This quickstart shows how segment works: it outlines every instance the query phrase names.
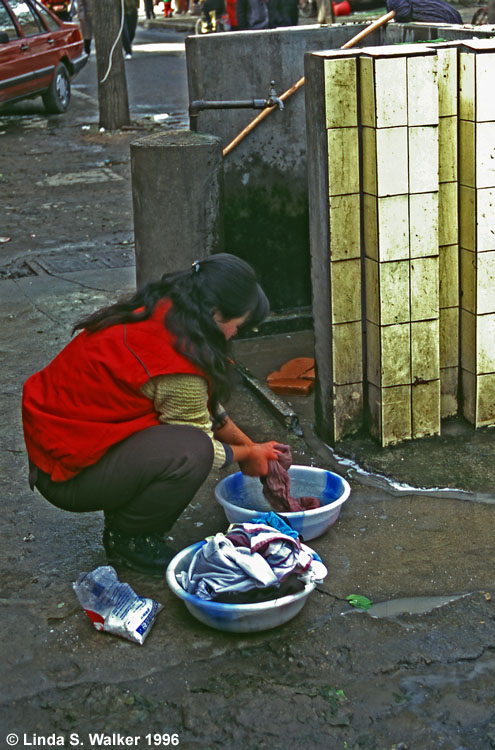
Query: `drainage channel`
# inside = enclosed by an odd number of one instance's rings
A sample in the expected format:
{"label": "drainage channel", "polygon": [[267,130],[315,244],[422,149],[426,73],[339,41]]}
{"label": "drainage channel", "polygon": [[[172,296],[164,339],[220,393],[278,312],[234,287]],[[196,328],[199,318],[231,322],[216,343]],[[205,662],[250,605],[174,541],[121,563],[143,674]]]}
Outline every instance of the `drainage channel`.
{"label": "drainage channel", "polygon": [[341,456],[336,453],[331,446],[325,445],[326,449],[331,453],[337,465],[345,469],[347,474],[350,472],[355,472],[356,478],[363,484],[380,489],[385,489],[392,494],[400,496],[413,493],[417,495],[426,495],[430,497],[447,497],[451,499],[469,500],[473,502],[488,504],[495,504],[495,496],[484,493],[475,492],[454,488],[429,487],[431,488],[418,487],[404,483],[398,482],[384,475],[374,474],[363,469],[354,461]]}
{"label": "drainage channel", "polygon": [[[125,239],[119,239],[112,237],[112,240],[87,243],[79,243],[77,247],[73,245],[62,246],[45,252],[21,256],[0,269],[0,279],[13,279],[31,276],[64,274],[87,270],[130,267],[135,265],[133,240]],[[107,246],[104,250],[100,250],[103,243]]]}

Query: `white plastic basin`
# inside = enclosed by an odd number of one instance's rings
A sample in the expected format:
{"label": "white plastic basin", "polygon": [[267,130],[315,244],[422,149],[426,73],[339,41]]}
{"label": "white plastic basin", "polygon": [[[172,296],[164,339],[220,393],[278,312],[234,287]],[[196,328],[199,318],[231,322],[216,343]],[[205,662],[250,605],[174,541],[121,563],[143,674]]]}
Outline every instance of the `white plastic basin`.
{"label": "white plastic basin", "polygon": [[[320,536],[337,521],[342,506],[350,494],[350,487],[346,479],[330,471],[314,467],[294,465],[288,470],[291,481],[291,493],[293,497],[312,496],[320,499],[321,507],[311,510],[286,513],[282,511],[281,516],[286,517],[292,526],[303,538],[305,542]],[[215,488],[215,499],[221,504],[229,523],[241,523],[249,521],[260,512],[267,512],[273,509],[263,495],[261,481],[257,478],[249,477],[237,472],[220,481]]]}
{"label": "white plastic basin", "polygon": [[216,629],[233,632],[254,632],[266,630],[276,627],[288,621],[297,615],[304,606],[310,593],[315,587],[316,583],[307,583],[302,591],[276,599],[252,604],[231,604],[204,600],[185,591],[177,580],[177,574],[188,569],[191,560],[198,548],[206,542],[201,541],[184,549],[175,556],[169,564],[166,573],[166,580],[173,593],[183,600],[188,610],[201,622]]}

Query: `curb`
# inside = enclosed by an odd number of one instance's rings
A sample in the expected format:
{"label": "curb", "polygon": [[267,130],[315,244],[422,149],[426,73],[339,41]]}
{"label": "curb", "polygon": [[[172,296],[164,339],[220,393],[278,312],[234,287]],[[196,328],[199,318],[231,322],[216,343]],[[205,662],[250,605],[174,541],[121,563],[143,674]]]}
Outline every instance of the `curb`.
{"label": "curb", "polygon": [[152,29],[171,30],[179,32],[189,32],[194,33],[197,20],[198,20],[199,16],[187,16],[185,17],[145,19],[139,21],[139,25],[146,29]]}

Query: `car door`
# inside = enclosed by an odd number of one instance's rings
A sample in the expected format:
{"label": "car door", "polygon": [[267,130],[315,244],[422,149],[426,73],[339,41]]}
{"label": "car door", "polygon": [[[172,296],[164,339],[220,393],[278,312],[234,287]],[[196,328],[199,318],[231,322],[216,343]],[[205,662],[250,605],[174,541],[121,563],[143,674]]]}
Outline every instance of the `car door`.
{"label": "car door", "polygon": [[12,18],[2,0],[0,0],[0,103],[13,98],[22,90],[22,84],[19,80],[19,75],[21,75],[26,71],[20,67],[24,57],[21,48],[23,41]]}
{"label": "car door", "polygon": [[72,35],[71,28],[78,28],[77,24],[65,24],[63,27],[60,22],[57,22],[44,6],[39,3],[33,2],[31,4],[36,14],[40,17],[43,24],[49,31],[47,41],[50,48],[54,53],[53,60],[56,63],[64,54],[64,52],[68,52],[67,47]]}
{"label": "car door", "polygon": [[57,59],[53,49],[53,34],[45,29],[40,19],[26,0],[7,0],[7,4],[16,22],[17,27],[20,31],[19,55],[16,62],[17,80],[15,89],[21,90],[24,95],[44,90],[48,87],[53,77]]}

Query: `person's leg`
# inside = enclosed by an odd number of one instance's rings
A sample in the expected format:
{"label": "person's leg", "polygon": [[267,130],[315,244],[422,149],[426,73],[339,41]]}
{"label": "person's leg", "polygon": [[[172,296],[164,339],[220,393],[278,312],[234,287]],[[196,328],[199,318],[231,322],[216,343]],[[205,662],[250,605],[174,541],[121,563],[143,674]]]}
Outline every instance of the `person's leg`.
{"label": "person's leg", "polygon": [[124,21],[122,33],[122,42],[124,49],[125,55],[132,55],[132,51],[131,42],[129,31],[129,16],[126,14],[124,17]]}
{"label": "person's leg", "polygon": [[36,486],[42,495],[58,508],[78,512],[103,510],[105,514],[104,544],[111,561],[123,562],[140,570],[163,572],[163,567],[173,554],[159,535],[170,529],[209,474],[213,461],[213,446],[208,436],[196,428],[184,426],[159,425],[137,433],[113,447],[94,465],[86,468],[72,479],[65,482],[53,482],[44,472],[38,472]]}
{"label": "person's leg", "polygon": [[212,30],[213,26],[212,25],[212,20],[211,13],[214,4],[214,0],[204,0],[202,7],[202,17],[207,26],[208,30]]}
{"label": "person's leg", "polygon": [[290,0],[288,9],[289,23],[291,25],[297,25],[298,21],[299,7],[298,0]]}
{"label": "person's leg", "polygon": [[48,475],[39,471],[36,486],[43,496],[59,508],[76,512],[103,510],[112,523],[122,531],[143,533],[168,530],[191,500],[208,475],[213,462],[213,446],[208,436],[200,430],[192,427],[171,425],[158,425],[136,433],[114,446],[95,464],[84,469],[73,478],[65,482],[53,482]]}
{"label": "person's leg", "polygon": [[128,15],[129,21],[128,29],[130,41],[132,45],[134,39],[138,21],[138,12],[136,8],[133,12]]}

